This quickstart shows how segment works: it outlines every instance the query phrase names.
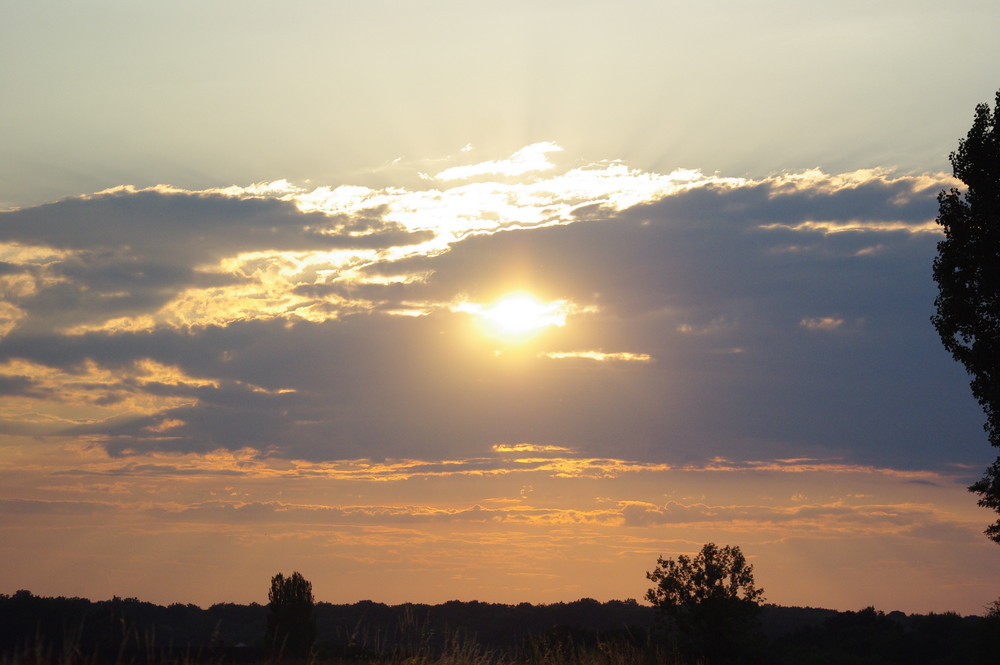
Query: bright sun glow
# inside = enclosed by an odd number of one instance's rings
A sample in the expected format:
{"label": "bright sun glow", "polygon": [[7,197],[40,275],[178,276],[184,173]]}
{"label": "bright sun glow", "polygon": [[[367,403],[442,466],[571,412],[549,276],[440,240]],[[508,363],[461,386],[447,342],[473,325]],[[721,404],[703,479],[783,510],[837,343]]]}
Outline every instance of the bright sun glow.
{"label": "bright sun glow", "polygon": [[528,293],[519,292],[506,295],[490,305],[482,305],[474,303],[462,303],[454,309],[476,315],[489,331],[496,335],[511,338],[522,338],[530,336],[552,326],[564,326],[566,318],[566,301],[543,302]]}

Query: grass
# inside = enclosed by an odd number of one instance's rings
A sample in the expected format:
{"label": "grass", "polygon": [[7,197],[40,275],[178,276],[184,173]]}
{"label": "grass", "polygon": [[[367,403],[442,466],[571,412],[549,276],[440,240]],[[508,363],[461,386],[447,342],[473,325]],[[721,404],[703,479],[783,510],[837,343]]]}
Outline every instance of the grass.
{"label": "grass", "polygon": [[698,665],[683,662],[653,646],[644,647],[616,642],[598,642],[592,645],[581,645],[568,640],[534,640],[517,652],[509,653],[485,648],[474,639],[457,635],[448,635],[442,646],[433,647],[429,644],[399,648],[383,654],[368,653],[363,655],[325,654],[322,648],[316,649],[310,657],[300,658],[286,657],[282,653],[250,648],[202,649],[157,648],[153,636],[140,636],[133,632],[114,650],[97,650],[87,653],[78,646],[79,640],[67,639],[62,647],[52,647],[38,642],[12,652],[0,654],[0,665],[228,665],[457,665]]}

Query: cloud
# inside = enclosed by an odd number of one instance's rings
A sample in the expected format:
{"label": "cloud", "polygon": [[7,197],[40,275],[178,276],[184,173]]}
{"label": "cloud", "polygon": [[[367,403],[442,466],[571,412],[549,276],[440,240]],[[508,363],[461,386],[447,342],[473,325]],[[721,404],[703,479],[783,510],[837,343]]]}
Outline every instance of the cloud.
{"label": "cloud", "polygon": [[[462,180],[484,175],[505,176],[518,176],[533,172],[549,170],[555,167],[546,157],[547,153],[563,151],[561,147],[551,142],[539,142],[525,147],[517,151],[508,160],[482,162],[477,164],[452,167],[444,170],[435,175],[435,179],[444,181],[455,180]],[[462,152],[470,151],[472,146],[466,146]]]}
{"label": "cloud", "polygon": [[241,524],[277,524],[283,529],[291,529],[298,525],[418,525],[477,522],[482,523],[544,524],[548,525],[612,522],[618,517],[609,510],[589,511],[568,508],[558,509],[535,509],[518,506],[499,508],[487,508],[477,504],[469,507],[443,509],[427,506],[354,506],[348,507],[286,504],[281,502],[226,502],[216,501],[171,508],[152,508],[147,513],[151,519],[172,522],[205,522],[218,525]]}
{"label": "cloud", "polygon": [[702,503],[687,504],[675,502],[659,505],[637,502],[623,502],[621,513],[624,526],[637,529],[666,528],[682,530],[719,529],[756,534],[760,537],[787,542],[798,540],[826,541],[842,543],[846,541],[862,541],[867,538],[894,539],[910,543],[907,547],[926,547],[945,542],[974,546],[980,537],[978,525],[971,520],[961,518],[932,504],[910,503],[875,504],[849,499],[831,502],[796,505],[755,505],[751,504],[713,505]]}
{"label": "cloud", "polygon": [[9,519],[17,519],[25,517],[38,518],[42,517],[93,516],[115,511],[116,507],[112,504],[89,501],[30,500],[26,499],[0,499],[0,514],[4,515]]}
{"label": "cloud", "polygon": [[19,280],[23,286],[8,292],[6,333],[15,328],[35,333],[50,329],[78,332],[90,329],[145,329],[157,325],[192,325],[297,313],[308,318],[314,301],[289,293],[300,273],[315,280],[314,271],[332,263],[340,266],[388,247],[426,241],[427,232],[408,233],[395,224],[359,211],[346,216],[303,212],[286,199],[287,187],[254,187],[220,192],[189,192],[163,187],[144,190],[121,188],[90,196],[0,214],[0,255],[8,260],[6,281]]}
{"label": "cloud", "polygon": [[643,353],[623,352],[581,351],[554,351],[544,353],[543,356],[547,358],[556,360],[573,359],[580,359],[601,362],[649,363],[654,359],[648,354]]}
{"label": "cloud", "polygon": [[800,529],[823,529],[839,532],[849,529],[867,532],[898,531],[918,526],[924,527],[928,521],[943,521],[935,510],[920,507],[892,505],[851,505],[841,501],[831,503],[794,506],[733,505],[727,506],[712,506],[704,504],[686,505],[674,502],[659,506],[640,503],[626,503],[621,509],[626,525],[643,527],[657,524],[734,523],[752,523],[761,528],[779,526]]}
{"label": "cloud", "polygon": [[[464,183],[443,189],[318,187],[308,190],[286,181],[195,192],[166,187],[121,189],[0,214],[3,275],[8,282],[0,359],[12,431],[84,439],[117,455],[253,449],[263,454],[318,462],[349,459],[454,458],[475,446],[515,440],[575,450],[594,460],[622,455],[651,463],[685,464],[716,456],[838,455],[884,467],[912,457],[948,462],[976,460],[977,413],[925,322],[933,293],[925,271],[935,248],[933,193],[951,181],[939,175],[906,176],[876,169],[835,175],[812,171],[753,180],[682,171],[659,175],[608,162],[564,170],[531,171],[530,179]],[[453,304],[490,301],[517,289],[531,291],[540,301],[564,303],[565,324],[517,342],[482,335]],[[552,146],[535,145],[518,159],[543,159]],[[603,474],[574,464],[553,472]],[[942,449],[943,438],[965,443]]]}
{"label": "cloud", "polygon": [[[462,476],[441,475],[384,477],[382,482],[359,484],[362,478],[324,474],[327,464],[289,463],[279,459],[235,458],[258,468],[240,477],[210,472],[210,461],[187,455],[171,464],[126,463],[111,480],[102,483],[94,477],[45,473],[48,493],[60,492],[73,499],[0,501],[6,529],[21,528],[30,521],[35,539],[52,530],[86,550],[92,538],[130,539],[139,549],[202,542],[211,537],[228,552],[234,542],[257,551],[278,542],[287,557],[354,558],[367,551],[379,562],[401,548],[412,553],[408,560],[442,557],[470,573],[480,548],[491,547],[518,554],[502,568],[516,574],[529,574],[535,562],[549,561],[553,550],[572,554],[626,579],[638,580],[657,553],[688,552],[709,538],[740,542],[751,556],[770,551],[757,562],[766,584],[795,576],[781,567],[790,561],[777,555],[811,543],[862,548],[873,539],[893,548],[918,550],[925,561],[933,558],[927,550],[960,542],[974,546],[979,538],[975,516],[961,485],[947,478],[929,502],[925,492],[889,475],[875,478],[830,464],[831,477],[822,462],[788,460],[730,464],[728,470],[649,468],[619,482],[585,476],[559,477],[542,470],[472,476],[473,482],[461,483]],[[413,460],[396,464],[397,469],[462,465],[462,459],[441,463]],[[667,486],[674,495],[694,490],[710,496],[654,502]],[[837,563],[819,579],[834,579],[851,566]],[[777,465],[789,472],[775,478],[757,470]],[[724,483],[706,483],[703,472],[727,474]],[[819,502],[805,495],[834,490],[838,495]],[[119,464],[116,460],[91,458],[97,466]],[[578,574],[565,571],[552,579],[578,579]],[[41,479],[40,471],[28,469],[27,478]],[[868,492],[873,489],[881,495],[876,502]],[[602,497],[589,495],[598,486]],[[626,460],[607,460],[628,467]]]}
{"label": "cloud", "polygon": [[499,453],[522,453],[526,452],[537,453],[565,453],[570,452],[569,449],[559,446],[545,445],[541,445],[530,443],[518,443],[516,444],[496,444],[491,447],[493,451]]}
{"label": "cloud", "polygon": [[[327,482],[357,482],[400,483],[438,479],[497,479],[530,476],[549,479],[629,479],[630,483],[667,474],[683,475],[702,483],[705,476],[775,479],[783,477],[807,479],[813,477],[862,479],[875,485],[899,483],[940,488],[965,485],[964,476],[925,470],[912,470],[851,464],[830,460],[716,460],[683,465],[674,465],[613,457],[592,458],[558,446],[517,443],[490,446],[491,455],[444,459],[378,459],[364,458],[329,461],[288,460],[254,448],[178,454],[172,451],[146,450],[129,457],[91,457],[80,467],[50,470],[52,476],[101,476],[140,479],[146,477],[164,478],[198,476],[242,477],[246,481],[291,480],[302,482],[311,479]],[[803,502],[807,496],[799,494],[792,501]]]}
{"label": "cloud", "polygon": [[[331,463],[284,462],[246,451],[242,454],[175,457],[169,465],[149,456],[137,462],[93,458],[86,469],[49,470],[48,478],[116,477],[118,486],[93,482],[89,486],[65,484],[61,490],[81,497],[74,500],[0,500],[0,511],[12,515],[109,515],[139,523],[241,525],[272,525],[273,529],[294,530],[297,525],[425,525],[469,522],[530,525],[589,524],[606,528],[650,528],[668,525],[695,528],[753,529],[819,537],[826,535],[910,534],[916,537],[935,537],[942,525],[956,522],[941,501],[920,503],[900,494],[910,482],[907,476],[935,479],[940,497],[962,488],[954,479],[928,472],[906,474],[890,469],[869,469],[816,460],[764,460],[739,463],[720,461],[703,466],[675,467],[645,464],[621,459],[588,459],[550,448],[523,444],[493,447],[494,456],[457,460],[360,460]],[[664,486],[705,487],[703,473],[726,474],[726,484],[744,488],[733,496],[752,494],[759,502],[710,503],[703,500],[672,500],[660,505],[646,500],[605,498],[596,500],[578,497],[570,488],[603,479],[603,491],[639,497]],[[415,481],[453,484],[463,477],[476,478],[479,489],[472,503],[459,496],[432,504],[407,500],[405,489]],[[390,499],[384,503],[324,502],[319,488],[345,483],[345,487],[364,481],[379,481],[368,490],[370,496]],[[817,503],[800,491],[789,498],[762,497],[749,488],[756,486],[826,491],[837,486],[842,496]],[[182,480],[192,486],[192,494],[152,492],[148,497],[136,497],[127,487],[157,488]],[[850,492],[847,488],[868,486],[882,488],[883,501],[876,503],[863,491]],[[85,499],[89,495],[106,493],[102,487],[114,489],[115,502]],[[199,500],[198,482],[224,498]],[[250,499],[245,497],[287,493],[291,498]],[[513,493],[507,498],[489,494],[503,487]],[[606,482],[620,476],[630,476],[620,485]],[[554,482],[563,487],[555,497],[550,497]],[[300,489],[289,491],[288,480],[293,480]]]}
{"label": "cloud", "polygon": [[828,332],[840,329],[844,324],[844,319],[840,318],[826,316],[828,317],[812,317],[802,319],[799,323],[800,326],[808,330],[815,331],[824,331]]}

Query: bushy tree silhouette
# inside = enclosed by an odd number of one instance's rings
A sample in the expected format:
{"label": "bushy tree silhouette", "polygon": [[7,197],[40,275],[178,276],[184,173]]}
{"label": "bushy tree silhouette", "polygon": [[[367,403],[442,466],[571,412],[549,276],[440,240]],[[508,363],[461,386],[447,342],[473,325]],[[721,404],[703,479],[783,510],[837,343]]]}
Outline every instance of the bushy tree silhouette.
{"label": "bushy tree silhouette", "polygon": [[316,624],[312,586],[299,572],[293,572],[288,578],[279,573],[272,577],[268,600],[269,613],[267,626],[269,643],[281,653],[299,657],[308,655],[316,639]]}
{"label": "bushy tree silhouette", "polygon": [[694,558],[682,554],[675,560],[658,557],[656,569],[645,576],[655,585],[647,591],[645,599],[661,610],[670,625],[677,649],[684,657],[714,664],[752,662],[762,644],[758,621],[759,603],[763,601],[763,590],[756,587],[751,566],[737,545],[720,547],[708,542]]}
{"label": "bushy tree silhouette", "polygon": [[[966,185],[965,192],[955,188],[938,195],[939,211],[937,221],[943,228],[945,238],[938,245],[938,253],[933,264],[933,276],[940,290],[935,301],[936,314],[931,318],[944,346],[972,377],[971,392],[983,408],[986,416],[985,428],[991,445],[1000,447],[1000,91],[998,91],[994,110],[984,103],[976,107],[973,125],[950,158],[954,175]],[[1000,456],[982,478],[968,489],[980,495],[979,504],[1000,512]],[[989,538],[1000,543],[1000,519],[985,530]]]}

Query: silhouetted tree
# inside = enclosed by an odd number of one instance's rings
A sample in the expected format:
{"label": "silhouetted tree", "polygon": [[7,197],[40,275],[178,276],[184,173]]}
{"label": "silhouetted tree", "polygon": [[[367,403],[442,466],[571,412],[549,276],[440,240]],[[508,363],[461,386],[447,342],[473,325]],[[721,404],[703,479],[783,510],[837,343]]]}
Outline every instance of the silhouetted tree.
{"label": "silhouetted tree", "polygon": [[[936,314],[931,318],[944,346],[972,377],[971,392],[983,408],[986,416],[985,428],[991,445],[1000,447],[1000,90],[993,111],[986,103],[976,107],[972,128],[950,157],[954,175],[967,186],[964,192],[954,188],[938,195],[939,211],[937,221],[943,228],[945,238],[938,245],[938,253],[933,265],[933,276],[940,290],[935,301]],[[1000,512],[1000,456],[969,490],[980,495],[979,504]],[[1000,519],[985,530],[989,538],[1000,543]]]}
{"label": "silhouetted tree", "polygon": [[709,663],[751,662],[762,641],[759,629],[758,615],[764,591],[755,586],[753,571],[738,546],[719,546],[708,542],[694,558],[681,554],[677,560],[658,558],[656,569],[645,576],[655,585],[647,591],[645,598],[662,612],[674,630],[677,648],[686,658],[701,659]]}
{"label": "silhouetted tree", "polygon": [[269,613],[267,626],[269,643],[282,653],[294,656],[305,656],[311,651],[316,638],[316,624],[312,586],[300,573],[294,571],[289,578],[280,573],[272,577],[268,600]]}

